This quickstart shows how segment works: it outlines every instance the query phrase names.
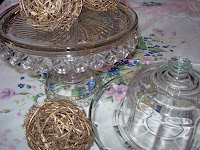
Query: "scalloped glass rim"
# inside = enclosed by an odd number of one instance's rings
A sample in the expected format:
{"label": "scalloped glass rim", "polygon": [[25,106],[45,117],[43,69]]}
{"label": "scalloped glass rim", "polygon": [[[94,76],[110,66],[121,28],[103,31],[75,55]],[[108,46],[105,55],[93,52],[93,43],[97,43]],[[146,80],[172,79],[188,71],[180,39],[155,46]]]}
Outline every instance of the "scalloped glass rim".
{"label": "scalloped glass rim", "polygon": [[[129,19],[130,23],[128,27],[119,33],[113,36],[110,36],[104,40],[97,41],[88,43],[75,44],[71,45],[65,45],[66,47],[61,48],[63,47],[55,46],[57,47],[50,46],[50,47],[34,45],[31,43],[29,44],[12,40],[6,33],[5,26],[6,28],[5,20],[11,15],[18,15],[20,11],[19,10],[19,5],[17,4],[9,8],[2,13],[0,19],[0,37],[5,44],[12,49],[17,49],[18,51],[25,52],[28,54],[42,56],[61,56],[66,55],[77,56],[81,56],[85,55],[98,53],[120,45],[129,38],[130,34],[136,30],[137,30],[138,20],[138,19],[137,15],[133,9],[129,8],[128,11],[126,10],[127,6],[121,2],[118,6],[118,10],[127,16],[127,19]],[[9,16],[9,13],[13,13],[11,14]],[[106,12],[104,13],[108,13],[110,12]]]}

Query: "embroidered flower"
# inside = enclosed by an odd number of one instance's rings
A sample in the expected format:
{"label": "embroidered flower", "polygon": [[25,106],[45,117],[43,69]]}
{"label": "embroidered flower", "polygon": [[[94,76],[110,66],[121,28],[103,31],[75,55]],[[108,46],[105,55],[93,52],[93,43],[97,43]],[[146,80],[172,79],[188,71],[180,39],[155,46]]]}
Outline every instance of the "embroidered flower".
{"label": "embroidered flower", "polygon": [[106,72],[110,70],[113,66],[109,65],[104,65],[104,66],[98,69],[97,70],[97,71]]}
{"label": "embroidered flower", "polygon": [[94,79],[89,80],[91,81],[87,81],[89,82],[85,84],[89,87],[88,88],[89,91],[93,90],[96,84],[96,80]]}
{"label": "embroidered flower", "polygon": [[155,62],[154,58],[150,57],[143,57],[140,61],[140,63],[143,63],[150,64]]}
{"label": "embroidered flower", "polygon": [[20,94],[18,93],[13,90],[9,88],[7,88],[3,89],[0,93],[0,98],[4,100],[8,99],[15,95],[16,95]]}
{"label": "embroidered flower", "polygon": [[49,86],[51,89],[55,89],[58,85],[55,84],[51,82]]}
{"label": "embroidered flower", "polygon": [[35,89],[37,87],[34,85],[30,86]]}
{"label": "embroidered flower", "polygon": [[111,88],[110,89],[107,94],[109,97],[114,97],[112,98],[116,101],[120,101],[121,100],[125,97],[126,93],[126,92],[128,88],[126,85],[121,85],[123,84],[114,86]]}
{"label": "embroidered flower", "polygon": [[24,88],[25,84],[18,84],[18,87],[23,88]]}
{"label": "embroidered flower", "polygon": [[176,36],[176,32],[172,32],[170,33],[174,36]]}
{"label": "embroidered flower", "polygon": [[9,150],[17,150],[15,146],[11,145],[10,147],[9,145]]}
{"label": "embroidered flower", "polygon": [[153,6],[159,6],[166,5],[166,3],[154,2],[144,2],[143,1],[142,6],[148,6],[146,7]]}
{"label": "embroidered flower", "polygon": [[8,141],[7,135],[12,132],[10,129],[5,130],[1,135],[0,134],[1,138],[5,141]]}
{"label": "embroidered flower", "polygon": [[150,56],[150,54],[146,54],[143,56]]}
{"label": "embroidered flower", "polygon": [[170,46],[162,46],[162,48],[168,48]]}
{"label": "embroidered flower", "polygon": [[135,62],[136,60],[136,63],[138,59],[136,57],[129,55],[127,58],[127,60],[131,63]]}
{"label": "embroidered flower", "polygon": [[163,35],[164,34],[164,30],[155,28],[154,28],[151,30],[155,33]]}
{"label": "embroidered flower", "polygon": [[21,142],[21,140],[16,138],[14,140],[16,144],[22,143]]}
{"label": "embroidered flower", "polygon": [[119,61],[114,64],[116,67],[120,66],[124,66],[125,63],[122,59],[121,61]]}
{"label": "embroidered flower", "polygon": [[186,40],[182,40],[184,41],[181,41],[181,43],[186,43]]}
{"label": "embroidered flower", "polygon": [[21,80],[25,79],[25,77],[21,77]]}
{"label": "embroidered flower", "polygon": [[112,69],[105,74],[108,75],[110,77],[114,75],[119,75],[119,70],[121,69],[114,67],[112,68],[110,68]]}
{"label": "embroidered flower", "polygon": [[21,116],[21,112],[18,112],[17,115],[20,116]]}
{"label": "embroidered flower", "polygon": [[43,73],[44,78],[45,77],[47,77],[51,74],[49,73]]}

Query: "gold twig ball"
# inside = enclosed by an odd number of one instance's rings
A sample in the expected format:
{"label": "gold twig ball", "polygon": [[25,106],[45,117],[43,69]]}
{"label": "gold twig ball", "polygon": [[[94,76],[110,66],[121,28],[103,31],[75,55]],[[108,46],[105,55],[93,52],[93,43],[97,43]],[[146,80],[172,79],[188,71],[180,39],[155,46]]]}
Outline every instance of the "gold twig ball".
{"label": "gold twig ball", "polygon": [[66,101],[67,100],[60,100],[54,101],[50,100],[45,102],[39,106],[32,106],[24,121],[24,126],[29,147],[34,150],[42,150],[46,149],[51,150],[61,149],[66,150],[88,150],[93,145],[94,141],[94,135],[92,131],[91,122],[86,116],[85,111],[76,105]]}
{"label": "gold twig ball", "polygon": [[31,26],[37,29],[45,31],[53,31],[57,28],[60,28],[64,30],[68,31],[74,22],[78,17],[80,14],[82,9],[83,1],[81,0],[19,0],[20,7],[21,9],[21,13],[25,15],[27,23]]}
{"label": "gold twig ball", "polygon": [[85,0],[84,5],[85,6],[89,9],[96,11],[104,11],[113,10],[117,9],[117,6],[119,2],[119,0]]}

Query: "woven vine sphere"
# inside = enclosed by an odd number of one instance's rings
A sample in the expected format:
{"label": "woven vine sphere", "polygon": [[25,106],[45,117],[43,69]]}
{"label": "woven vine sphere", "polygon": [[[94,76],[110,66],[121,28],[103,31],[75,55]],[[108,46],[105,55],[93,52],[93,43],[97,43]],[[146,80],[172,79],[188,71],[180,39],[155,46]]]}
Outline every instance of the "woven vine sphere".
{"label": "woven vine sphere", "polygon": [[37,29],[45,31],[53,31],[57,28],[60,28],[64,30],[68,31],[76,19],[77,19],[81,12],[83,3],[82,0],[19,0],[19,2],[21,9],[22,14],[25,14],[26,18],[28,24]]}
{"label": "woven vine sphere", "polygon": [[89,9],[96,11],[104,11],[113,10],[117,9],[117,5],[119,2],[119,0],[85,0],[84,5],[85,6]]}
{"label": "woven vine sphere", "polygon": [[32,106],[24,121],[24,126],[29,147],[34,150],[42,150],[46,149],[51,150],[87,150],[92,146],[94,141],[94,137],[91,126],[91,122],[86,116],[85,112],[78,106],[64,100],[60,100],[54,101],[50,100],[45,102],[40,106]]}

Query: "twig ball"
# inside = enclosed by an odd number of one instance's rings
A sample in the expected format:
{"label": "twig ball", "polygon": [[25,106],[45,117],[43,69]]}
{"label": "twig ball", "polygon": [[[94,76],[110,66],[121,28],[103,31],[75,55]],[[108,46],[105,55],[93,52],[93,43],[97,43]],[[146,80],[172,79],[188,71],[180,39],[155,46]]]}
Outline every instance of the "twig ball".
{"label": "twig ball", "polygon": [[113,10],[117,9],[117,5],[119,2],[119,0],[85,0],[84,5],[85,6],[89,9],[96,11],[104,11]]}
{"label": "twig ball", "polygon": [[29,25],[37,29],[45,31],[53,31],[57,28],[60,28],[64,30],[68,31],[74,22],[78,17],[80,14],[82,9],[83,1],[81,0],[19,0],[22,15],[23,14],[25,14],[26,20]]}
{"label": "twig ball", "polygon": [[53,150],[57,149],[62,150],[85,150],[90,149],[94,142],[94,135],[92,131],[91,122],[87,117],[83,109],[82,109],[76,105],[66,101],[67,100],[59,100],[55,101],[49,100],[38,106],[32,106],[29,111],[24,121],[24,126],[29,147],[34,150],[45,150],[43,149]]}

